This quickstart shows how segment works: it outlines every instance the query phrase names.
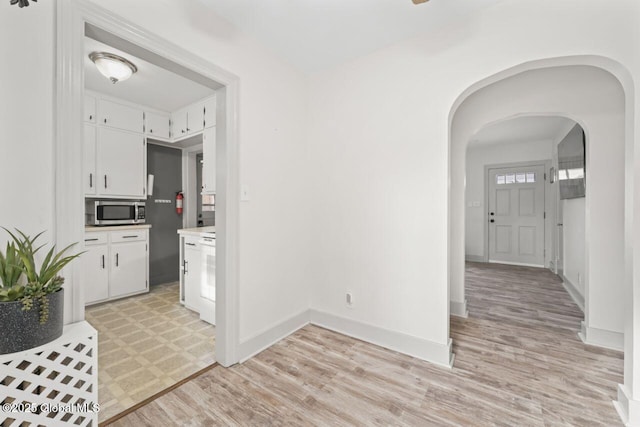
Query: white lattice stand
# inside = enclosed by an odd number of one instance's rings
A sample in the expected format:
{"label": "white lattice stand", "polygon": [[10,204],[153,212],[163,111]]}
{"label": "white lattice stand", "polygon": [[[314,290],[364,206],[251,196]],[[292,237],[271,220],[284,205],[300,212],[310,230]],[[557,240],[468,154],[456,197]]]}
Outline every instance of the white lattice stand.
{"label": "white lattice stand", "polygon": [[54,426],[65,425],[98,426],[97,389],[97,332],[86,321],[65,326],[63,334],[60,338],[48,344],[29,350],[0,356],[0,426]]}

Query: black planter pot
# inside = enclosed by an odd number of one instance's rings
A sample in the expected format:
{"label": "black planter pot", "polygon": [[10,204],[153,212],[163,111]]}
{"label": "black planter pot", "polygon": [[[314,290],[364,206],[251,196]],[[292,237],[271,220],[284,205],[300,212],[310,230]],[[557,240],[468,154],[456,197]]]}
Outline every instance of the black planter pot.
{"label": "black planter pot", "polygon": [[49,313],[47,322],[40,324],[40,304],[39,300],[34,300],[32,310],[22,311],[23,304],[19,301],[7,302],[0,302],[0,354],[7,354],[27,350],[51,342],[62,335],[63,327],[63,317],[64,289],[48,295],[49,303]]}

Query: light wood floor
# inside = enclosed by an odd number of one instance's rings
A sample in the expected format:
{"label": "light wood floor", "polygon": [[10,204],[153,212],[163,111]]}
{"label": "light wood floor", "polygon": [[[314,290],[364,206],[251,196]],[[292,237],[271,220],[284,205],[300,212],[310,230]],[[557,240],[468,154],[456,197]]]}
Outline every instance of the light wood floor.
{"label": "light wood floor", "polygon": [[615,397],[616,385],[622,381],[622,353],[583,345],[576,336],[582,316],[553,274],[540,269],[469,263],[467,270],[467,292],[470,314],[469,319],[451,318],[451,329],[456,357],[454,369],[449,370],[314,326],[307,326],[242,365],[227,369],[218,366],[116,422],[117,426],[189,425],[194,426],[232,425],[320,425],[501,426],[612,426],[621,425],[611,402]]}

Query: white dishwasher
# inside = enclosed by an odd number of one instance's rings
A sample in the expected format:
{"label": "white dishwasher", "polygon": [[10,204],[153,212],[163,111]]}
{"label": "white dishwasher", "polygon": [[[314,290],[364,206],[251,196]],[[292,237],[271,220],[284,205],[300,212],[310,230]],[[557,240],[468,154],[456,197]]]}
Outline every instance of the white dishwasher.
{"label": "white dishwasher", "polygon": [[216,296],[216,265],[215,260],[216,256],[215,251],[216,251],[215,242],[216,244],[215,234],[212,236],[203,236],[199,241],[202,259],[201,267],[203,280],[201,280],[200,293],[200,318],[209,323],[215,325],[216,321],[216,306],[215,302]]}

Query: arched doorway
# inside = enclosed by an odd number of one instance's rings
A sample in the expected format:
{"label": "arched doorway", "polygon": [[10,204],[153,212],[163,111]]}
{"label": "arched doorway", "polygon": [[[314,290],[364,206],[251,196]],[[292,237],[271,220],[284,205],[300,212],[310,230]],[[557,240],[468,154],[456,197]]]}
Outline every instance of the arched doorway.
{"label": "arched doorway", "polygon": [[[622,349],[626,330],[627,341],[625,345],[628,350],[633,343],[631,313],[625,300],[631,297],[633,268],[623,260],[631,260],[629,242],[632,238],[628,224],[632,223],[633,212],[625,207],[625,194],[631,194],[633,187],[629,180],[633,175],[631,163],[624,161],[626,150],[633,146],[633,131],[626,125],[633,116],[629,95],[631,82],[625,70],[617,64],[602,58],[562,58],[526,64],[496,75],[476,84],[463,93],[453,107],[450,117],[449,152],[450,156],[449,229],[449,289],[451,315],[462,315],[466,313],[464,278],[465,252],[465,167],[467,146],[473,135],[487,124],[518,115],[555,115],[567,117],[577,122],[585,129],[587,141],[587,192],[585,250],[585,320],[581,333],[587,343],[613,348]],[[628,356],[625,372],[625,384],[632,379],[631,363]],[[604,275],[605,271],[614,273],[615,277]],[[607,176],[615,167],[618,172]]]}

